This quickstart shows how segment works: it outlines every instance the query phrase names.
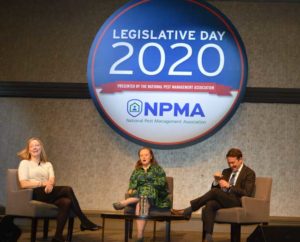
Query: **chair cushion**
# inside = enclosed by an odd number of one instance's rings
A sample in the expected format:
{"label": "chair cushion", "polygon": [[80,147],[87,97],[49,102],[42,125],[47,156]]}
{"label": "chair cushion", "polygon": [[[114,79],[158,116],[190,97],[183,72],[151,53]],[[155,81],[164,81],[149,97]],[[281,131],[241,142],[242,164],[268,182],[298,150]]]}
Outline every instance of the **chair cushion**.
{"label": "chair cushion", "polygon": [[236,223],[242,223],[247,221],[245,210],[241,207],[235,207],[233,208],[219,209],[216,215],[215,221],[217,222]]}
{"label": "chair cushion", "polygon": [[47,217],[51,218],[52,217],[56,217],[58,212],[58,207],[52,204],[42,202],[35,200],[31,200],[29,203],[30,207],[31,205],[32,211],[31,209],[31,214],[28,214],[34,217]]}
{"label": "chair cushion", "polygon": [[247,213],[245,208],[239,207],[235,207],[233,208],[226,208],[218,210],[215,220],[216,222],[225,223],[237,223],[244,224],[259,223],[268,222],[268,216],[267,219],[264,213],[260,213],[260,214],[254,212],[252,213]]}

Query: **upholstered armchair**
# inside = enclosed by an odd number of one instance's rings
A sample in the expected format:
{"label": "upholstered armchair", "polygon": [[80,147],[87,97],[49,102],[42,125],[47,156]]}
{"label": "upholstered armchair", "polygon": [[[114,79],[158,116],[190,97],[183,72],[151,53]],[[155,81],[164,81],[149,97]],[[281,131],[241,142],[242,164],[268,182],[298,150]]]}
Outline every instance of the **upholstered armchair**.
{"label": "upholstered armchair", "polygon": [[[241,232],[241,225],[262,224],[268,224],[269,220],[270,208],[270,202],[272,183],[272,177],[257,177],[256,180],[254,197],[247,197],[245,196],[241,198],[242,205],[241,207],[227,208],[219,209],[216,215],[215,222],[218,223],[227,223],[231,224],[231,242],[240,242]],[[205,235],[204,232],[204,226],[203,229],[203,240]]]}
{"label": "upholstered armchair", "polygon": [[[15,218],[24,218],[31,219],[31,242],[36,242],[36,235],[38,220],[44,219],[43,237],[45,240],[48,236],[49,219],[55,219],[57,215],[58,210],[56,206],[51,204],[46,203],[34,200],[32,200],[32,189],[21,189],[19,183],[18,177],[18,173],[17,169],[8,169],[7,174],[7,197],[6,214],[14,217]],[[67,240],[71,242],[72,236],[74,220],[74,216],[72,214],[69,218],[68,227],[68,231]]]}

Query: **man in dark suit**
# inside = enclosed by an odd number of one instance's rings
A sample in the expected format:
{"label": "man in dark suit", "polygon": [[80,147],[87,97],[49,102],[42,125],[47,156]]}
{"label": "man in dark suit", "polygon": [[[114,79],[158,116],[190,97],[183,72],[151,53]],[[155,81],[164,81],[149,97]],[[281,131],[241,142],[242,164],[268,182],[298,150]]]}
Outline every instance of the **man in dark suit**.
{"label": "man in dark suit", "polygon": [[202,196],[190,201],[191,206],[184,209],[178,210],[172,209],[171,212],[175,215],[183,215],[190,219],[191,214],[205,205],[202,215],[203,222],[204,224],[205,242],[213,242],[212,236],[215,216],[218,209],[225,208],[237,207],[241,206],[241,196],[252,196],[255,188],[255,172],[247,166],[243,164],[243,158],[242,153],[239,149],[233,148],[227,152],[226,158],[229,168],[223,170],[222,173],[216,172],[214,175],[215,180],[212,184],[212,189]]}

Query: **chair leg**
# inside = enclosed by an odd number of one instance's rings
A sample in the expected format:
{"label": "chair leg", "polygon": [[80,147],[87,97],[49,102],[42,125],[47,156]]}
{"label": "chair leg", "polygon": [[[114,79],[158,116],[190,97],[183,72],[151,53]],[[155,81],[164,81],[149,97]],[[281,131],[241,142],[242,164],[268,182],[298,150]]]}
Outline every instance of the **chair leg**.
{"label": "chair leg", "polygon": [[73,230],[74,222],[74,218],[72,217],[68,219],[68,228],[67,237],[67,241],[70,242],[72,241]]}
{"label": "chair leg", "polygon": [[32,218],[31,227],[31,242],[35,242],[36,240],[36,235],[37,229],[38,219],[36,218]]}
{"label": "chair leg", "polygon": [[236,223],[232,223],[234,224],[231,224],[231,242],[240,242],[241,236],[241,225]]}
{"label": "chair leg", "polygon": [[165,240],[166,242],[170,242],[171,240],[171,220],[167,220],[166,223],[166,236]]}
{"label": "chair leg", "polygon": [[130,219],[129,222],[129,238],[132,239],[133,227],[133,219]]}
{"label": "chair leg", "polygon": [[44,219],[43,234],[43,240],[47,240],[48,236],[49,223],[49,219],[47,218]]}
{"label": "chair leg", "polygon": [[202,241],[204,241],[205,237],[205,231],[204,227],[204,223],[202,220]]}
{"label": "chair leg", "polygon": [[101,242],[104,242],[104,238],[105,224],[105,218],[103,215],[102,220],[102,235]]}
{"label": "chair leg", "polygon": [[156,222],[154,219],[153,224],[153,241],[157,240],[156,239]]}
{"label": "chair leg", "polygon": [[125,228],[124,241],[127,242],[128,242],[129,233],[130,221],[130,220],[125,218]]}

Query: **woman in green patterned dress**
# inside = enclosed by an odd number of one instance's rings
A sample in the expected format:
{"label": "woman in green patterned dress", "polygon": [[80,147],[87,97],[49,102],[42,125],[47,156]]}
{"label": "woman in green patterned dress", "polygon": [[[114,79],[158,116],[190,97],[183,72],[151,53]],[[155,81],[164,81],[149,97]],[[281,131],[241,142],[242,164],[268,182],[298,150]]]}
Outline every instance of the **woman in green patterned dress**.
{"label": "woman in green patterned dress", "polygon": [[[140,207],[139,200],[140,196],[146,196],[148,199],[151,207],[162,208],[171,208],[171,202],[168,196],[168,191],[166,179],[166,175],[164,171],[161,166],[159,166],[154,156],[152,149],[146,147],[142,147],[138,152],[139,158],[135,166],[135,168],[130,178],[129,188],[128,192],[129,198],[119,202],[113,204],[113,206],[116,210],[120,210],[131,204],[136,204],[136,214],[139,214]],[[146,224],[146,220],[136,220],[137,226],[137,233],[138,241],[143,241],[143,237],[144,231]]]}

